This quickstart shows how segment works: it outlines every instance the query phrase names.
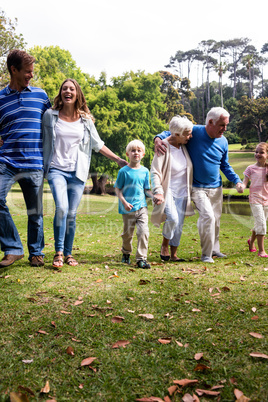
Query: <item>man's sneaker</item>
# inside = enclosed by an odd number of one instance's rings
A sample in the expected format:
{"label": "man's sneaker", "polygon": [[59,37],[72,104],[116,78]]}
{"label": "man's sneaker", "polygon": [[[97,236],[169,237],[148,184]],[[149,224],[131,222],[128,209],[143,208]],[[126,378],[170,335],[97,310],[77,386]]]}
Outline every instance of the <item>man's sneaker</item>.
{"label": "man's sneaker", "polygon": [[130,255],[128,254],[123,254],[121,262],[129,265],[130,263]]}
{"label": "man's sneaker", "polygon": [[227,255],[220,252],[216,252],[216,251],[212,253],[212,257],[213,256],[220,258],[226,258],[227,256]]}
{"label": "man's sneaker", "polygon": [[214,263],[213,257],[212,259],[211,257],[204,255],[201,256],[201,261],[207,263]]}
{"label": "man's sneaker", "polygon": [[30,265],[34,267],[44,266],[44,257],[41,255],[37,256],[35,255],[31,257],[30,261]]}
{"label": "man's sneaker", "polygon": [[140,268],[145,269],[149,269],[151,267],[149,263],[145,260],[140,260],[137,262],[137,266]]}

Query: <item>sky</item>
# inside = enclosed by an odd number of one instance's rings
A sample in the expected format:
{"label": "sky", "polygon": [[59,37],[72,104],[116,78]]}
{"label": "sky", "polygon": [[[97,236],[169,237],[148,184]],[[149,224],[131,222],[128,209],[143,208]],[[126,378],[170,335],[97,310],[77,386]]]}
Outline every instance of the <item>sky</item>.
{"label": "sky", "polygon": [[264,0],[254,0],[254,5],[241,0],[226,0],[219,2],[212,0],[131,0],[1,0],[0,7],[11,20],[18,19],[17,32],[22,34],[27,44],[27,50],[35,45],[42,46],[57,46],[70,52],[77,65],[83,72],[94,76],[98,79],[102,71],[106,72],[108,79],[113,76],[119,76],[131,70],[135,72],[141,70],[147,73],[153,73],[160,70],[165,70],[170,58],[179,50],[185,51],[197,48],[198,44],[203,40],[215,39],[216,41],[248,37],[259,52],[264,44],[268,42],[267,27],[267,17]]}

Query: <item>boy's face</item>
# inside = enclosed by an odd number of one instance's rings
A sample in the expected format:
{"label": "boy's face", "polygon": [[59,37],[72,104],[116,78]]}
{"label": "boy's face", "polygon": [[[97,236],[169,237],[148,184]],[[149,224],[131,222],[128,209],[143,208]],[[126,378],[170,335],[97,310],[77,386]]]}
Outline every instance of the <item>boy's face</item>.
{"label": "boy's face", "polygon": [[126,154],[131,162],[136,162],[134,163],[140,162],[144,155],[144,153],[142,149],[137,147],[133,147],[130,151],[126,153]]}

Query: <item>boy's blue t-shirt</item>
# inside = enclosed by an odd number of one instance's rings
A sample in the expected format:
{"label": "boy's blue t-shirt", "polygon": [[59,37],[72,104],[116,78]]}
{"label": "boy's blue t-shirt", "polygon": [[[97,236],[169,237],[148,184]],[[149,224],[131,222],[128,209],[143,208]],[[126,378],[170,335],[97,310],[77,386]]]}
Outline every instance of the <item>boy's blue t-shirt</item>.
{"label": "boy's blue t-shirt", "polygon": [[126,211],[123,205],[119,199],[118,209],[120,214],[126,214],[131,212],[136,211],[143,207],[147,207],[146,199],[145,194],[145,190],[150,190],[149,174],[149,170],[142,166],[138,169],[133,169],[128,166],[125,166],[119,170],[116,182],[114,186],[121,190],[123,195],[127,202],[131,203],[134,207],[130,211]]}

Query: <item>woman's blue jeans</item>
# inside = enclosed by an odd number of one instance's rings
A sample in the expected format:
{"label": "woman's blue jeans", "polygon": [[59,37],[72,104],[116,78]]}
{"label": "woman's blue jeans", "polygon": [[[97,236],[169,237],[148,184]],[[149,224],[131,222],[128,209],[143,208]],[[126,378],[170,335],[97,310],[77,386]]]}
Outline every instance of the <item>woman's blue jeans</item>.
{"label": "woman's blue jeans", "polygon": [[85,183],[80,180],[75,176],[75,172],[67,172],[54,168],[50,168],[48,175],[48,180],[53,196],[55,203],[55,213],[53,225],[54,229],[55,248],[56,252],[61,251],[66,256],[72,254],[73,243],[75,234],[76,224],[76,213],[84,191]]}
{"label": "woman's blue jeans", "polygon": [[[44,247],[43,218],[42,200],[43,192],[43,170],[35,170],[17,169],[2,163],[0,165],[0,237],[1,249],[5,254],[22,255],[23,253],[23,246],[17,229],[12,218],[6,203],[6,198],[9,191],[14,183],[18,182],[21,188],[27,209],[28,221],[27,243],[29,252],[29,261],[34,256],[44,255],[42,251]],[[21,213],[21,209],[17,212]]]}

